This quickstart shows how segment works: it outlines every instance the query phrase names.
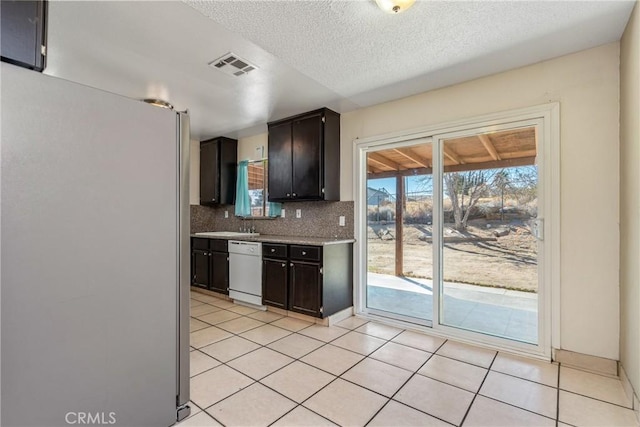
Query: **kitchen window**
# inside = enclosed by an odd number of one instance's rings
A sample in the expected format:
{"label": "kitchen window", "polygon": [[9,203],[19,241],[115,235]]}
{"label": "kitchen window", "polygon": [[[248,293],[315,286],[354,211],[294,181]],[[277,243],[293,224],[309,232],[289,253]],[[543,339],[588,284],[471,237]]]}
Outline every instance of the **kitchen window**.
{"label": "kitchen window", "polygon": [[269,204],[267,200],[268,188],[268,176],[267,159],[262,159],[260,160],[250,161],[248,165],[248,185],[251,204],[251,217],[269,217]]}

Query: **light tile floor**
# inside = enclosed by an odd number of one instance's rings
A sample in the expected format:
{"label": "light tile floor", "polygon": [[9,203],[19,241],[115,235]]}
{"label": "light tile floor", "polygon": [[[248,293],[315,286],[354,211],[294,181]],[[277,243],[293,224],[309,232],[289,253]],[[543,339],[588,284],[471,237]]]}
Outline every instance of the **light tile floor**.
{"label": "light tile floor", "polygon": [[332,327],[319,326],[299,320],[238,306],[223,300],[192,292],[191,351],[191,398],[192,416],[178,425],[182,426],[403,426],[638,426],[635,414],[619,380],[553,364],[471,346],[352,317]]}

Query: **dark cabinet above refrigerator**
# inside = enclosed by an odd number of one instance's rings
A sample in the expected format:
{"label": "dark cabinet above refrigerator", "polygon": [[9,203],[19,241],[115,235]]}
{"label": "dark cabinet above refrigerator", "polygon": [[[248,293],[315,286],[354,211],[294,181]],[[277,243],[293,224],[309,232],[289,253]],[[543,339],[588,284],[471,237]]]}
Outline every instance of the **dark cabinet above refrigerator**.
{"label": "dark cabinet above refrigerator", "polygon": [[224,137],[218,137],[200,142],[200,204],[205,206],[233,204],[235,196],[236,184],[237,158],[237,140]]}
{"label": "dark cabinet above refrigerator", "polygon": [[292,201],[310,201],[315,200],[340,201],[340,115],[332,110],[324,108],[318,110],[274,122],[268,123],[268,150],[269,154],[268,169],[268,177],[269,201],[279,202]]}
{"label": "dark cabinet above refrigerator", "polygon": [[0,4],[1,28],[1,43],[0,54],[2,61],[38,71],[42,71],[45,66],[46,44],[46,28],[47,2],[43,0],[36,1],[24,0],[2,0]]}

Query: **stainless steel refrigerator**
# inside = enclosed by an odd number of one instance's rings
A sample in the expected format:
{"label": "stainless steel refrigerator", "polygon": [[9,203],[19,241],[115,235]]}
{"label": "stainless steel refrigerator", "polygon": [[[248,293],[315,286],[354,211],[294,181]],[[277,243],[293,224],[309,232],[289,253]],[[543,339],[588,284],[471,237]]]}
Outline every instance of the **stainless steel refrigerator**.
{"label": "stainless steel refrigerator", "polygon": [[70,425],[169,426],[188,413],[189,387],[189,207],[188,202],[189,116],[3,63],[0,69],[1,113],[1,236],[1,298],[1,426],[65,426]]}

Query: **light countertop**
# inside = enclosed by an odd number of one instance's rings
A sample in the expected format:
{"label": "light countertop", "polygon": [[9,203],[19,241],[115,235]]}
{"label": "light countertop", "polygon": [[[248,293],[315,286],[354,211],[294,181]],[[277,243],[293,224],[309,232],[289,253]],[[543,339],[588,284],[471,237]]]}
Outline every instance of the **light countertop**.
{"label": "light countertop", "polygon": [[218,236],[211,236],[191,234],[191,237],[230,240],[251,241],[267,243],[275,243],[301,245],[322,246],[337,244],[343,244],[354,243],[356,239],[342,238],[305,237],[291,236],[269,235],[264,234],[256,235],[249,234],[230,237]]}

